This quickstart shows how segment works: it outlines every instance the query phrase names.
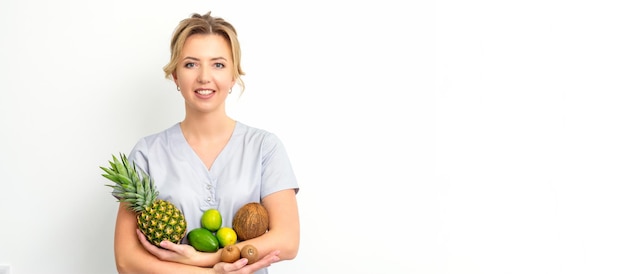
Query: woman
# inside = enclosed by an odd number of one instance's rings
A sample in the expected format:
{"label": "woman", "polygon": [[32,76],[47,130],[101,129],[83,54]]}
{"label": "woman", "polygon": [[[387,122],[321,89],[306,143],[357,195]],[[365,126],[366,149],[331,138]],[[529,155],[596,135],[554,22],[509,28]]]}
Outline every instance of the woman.
{"label": "woman", "polygon": [[261,202],[268,211],[270,223],[268,232],[256,238],[237,243],[240,248],[247,244],[252,244],[258,249],[260,260],[248,266],[245,258],[231,264],[219,261],[221,250],[214,253],[198,252],[184,241],[180,244],[163,241],[159,248],[149,243],[137,228],[135,214],[120,203],[115,231],[115,257],[119,273],[267,273],[267,268],[271,263],[296,258],[299,246],[299,218],[296,197],[299,188],[285,149],[279,139],[272,133],[248,126],[226,115],[225,102],[235,84],[239,84],[243,93],[244,86],[241,77],[243,73],[240,63],[240,47],[234,27],[222,18],[214,17],[209,13],[203,15],[195,14],[180,22],[171,40],[171,60],[164,68],[166,77],[174,81],[185,102],[185,116],[182,121],[158,133],[140,139],[129,155],[129,160],[150,174],[160,192],[159,198],[170,201],[183,211],[188,224],[187,231],[200,227],[200,220],[203,212],[212,208],[218,209],[222,215],[224,225],[229,226],[236,211],[245,204],[251,202]]}

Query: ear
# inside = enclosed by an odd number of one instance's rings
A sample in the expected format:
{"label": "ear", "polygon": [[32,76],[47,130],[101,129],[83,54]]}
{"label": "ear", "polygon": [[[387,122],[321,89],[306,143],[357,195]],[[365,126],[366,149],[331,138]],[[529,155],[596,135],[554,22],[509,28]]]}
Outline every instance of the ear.
{"label": "ear", "polygon": [[178,88],[179,85],[178,82],[178,78],[175,70],[172,74],[172,78]]}

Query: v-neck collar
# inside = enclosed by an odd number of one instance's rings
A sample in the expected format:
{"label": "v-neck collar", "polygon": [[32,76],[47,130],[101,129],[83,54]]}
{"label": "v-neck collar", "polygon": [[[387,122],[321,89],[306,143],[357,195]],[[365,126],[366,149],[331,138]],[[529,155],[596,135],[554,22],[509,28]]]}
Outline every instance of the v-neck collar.
{"label": "v-neck collar", "polygon": [[184,146],[187,151],[189,155],[193,155],[192,159],[193,165],[197,165],[208,172],[209,175],[213,175],[218,172],[222,169],[227,165],[232,154],[229,152],[233,149],[233,145],[234,140],[238,134],[241,129],[241,124],[237,121],[235,121],[235,126],[231,135],[226,144],[218,154],[212,164],[211,168],[207,168],[202,160],[190,145],[182,132],[181,124],[179,121],[177,129],[185,145]]}

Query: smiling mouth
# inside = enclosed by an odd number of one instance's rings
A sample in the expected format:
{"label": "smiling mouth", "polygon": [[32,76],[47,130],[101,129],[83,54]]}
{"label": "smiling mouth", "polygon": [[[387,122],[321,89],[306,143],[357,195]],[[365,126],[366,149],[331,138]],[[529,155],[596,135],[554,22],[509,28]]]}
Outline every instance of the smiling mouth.
{"label": "smiling mouth", "polygon": [[196,94],[197,93],[201,95],[208,95],[214,92],[214,90],[196,90]]}

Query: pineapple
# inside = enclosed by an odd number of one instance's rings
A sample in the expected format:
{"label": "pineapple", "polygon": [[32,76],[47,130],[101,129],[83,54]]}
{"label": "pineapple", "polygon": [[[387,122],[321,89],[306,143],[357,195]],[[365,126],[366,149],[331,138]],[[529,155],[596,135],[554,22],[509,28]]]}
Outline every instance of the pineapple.
{"label": "pineapple", "polygon": [[175,243],[179,243],[185,236],[187,227],[185,219],[181,211],[168,201],[158,199],[158,192],[155,187],[154,182],[150,176],[140,168],[136,167],[134,163],[130,164],[126,156],[121,153],[119,159],[113,155],[113,161],[109,161],[110,168],[99,167],[107,173],[101,175],[115,183],[111,185],[105,185],[113,188],[112,194],[120,202],[126,202],[129,208],[137,214],[137,225],[140,230],[152,244],[159,246],[160,242],[164,240],[168,240]]}

